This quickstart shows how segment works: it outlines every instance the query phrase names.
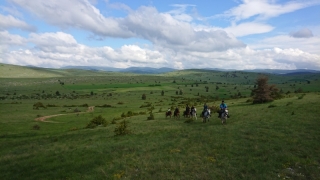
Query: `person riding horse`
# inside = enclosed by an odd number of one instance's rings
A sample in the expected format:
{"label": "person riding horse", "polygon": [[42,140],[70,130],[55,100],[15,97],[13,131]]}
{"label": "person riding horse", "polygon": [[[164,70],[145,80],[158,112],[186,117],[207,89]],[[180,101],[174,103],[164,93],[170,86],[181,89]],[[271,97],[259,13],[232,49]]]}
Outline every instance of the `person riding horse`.
{"label": "person riding horse", "polygon": [[188,104],[186,107],[186,110],[184,114],[185,117],[189,117],[190,115],[190,108]]}
{"label": "person riding horse", "polygon": [[171,119],[172,111],[171,113],[171,108],[169,108],[166,113],[166,117],[169,116],[170,116]]}
{"label": "person riding horse", "polygon": [[221,104],[220,105],[219,117],[218,115],[219,119],[220,118],[222,113],[224,113],[227,108],[227,104],[224,103],[224,101],[223,99]]}
{"label": "person riding horse", "polygon": [[192,115],[193,112],[195,112],[195,107],[193,106],[192,105],[190,114]]}
{"label": "person riding horse", "polygon": [[178,113],[179,115],[179,110],[177,106],[174,111],[174,115],[175,117]]}
{"label": "person riding horse", "polygon": [[204,116],[204,114],[208,109],[208,107],[206,103],[205,102],[204,107],[202,112],[202,116]]}

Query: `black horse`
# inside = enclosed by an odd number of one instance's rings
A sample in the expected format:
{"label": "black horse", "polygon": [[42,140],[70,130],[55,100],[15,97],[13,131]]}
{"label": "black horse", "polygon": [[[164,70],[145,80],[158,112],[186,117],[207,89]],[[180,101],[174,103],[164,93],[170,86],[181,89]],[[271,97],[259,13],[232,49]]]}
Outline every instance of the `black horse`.
{"label": "black horse", "polygon": [[171,111],[167,111],[166,114],[166,119],[169,115],[170,117],[171,119],[172,113]]}

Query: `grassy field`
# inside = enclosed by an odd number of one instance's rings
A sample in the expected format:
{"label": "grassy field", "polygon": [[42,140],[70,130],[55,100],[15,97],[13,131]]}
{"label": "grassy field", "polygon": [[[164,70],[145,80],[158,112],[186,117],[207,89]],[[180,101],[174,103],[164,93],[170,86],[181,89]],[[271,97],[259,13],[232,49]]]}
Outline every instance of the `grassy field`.
{"label": "grassy field", "polygon": [[[18,77],[0,76],[0,169],[1,179],[203,179],[320,179],[320,134],[319,130],[320,88],[319,75],[315,74],[289,76],[269,75],[269,83],[277,85],[284,92],[284,98],[265,104],[252,105],[248,100],[255,81],[259,74],[255,73],[187,70],[158,75],[134,75],[116,73],[84,72],[81,77],[72,74],[57,76],[34,78],[29,77],[23,78]],[[231,118],[227,120],[227,125],[223,125],[214,113],[208,123],[203,123],[200,119],[186,123],[187,118],[174,119],[165,117],[164,113],[170,106],[184,109],[186,104],[194,104],[200,113],[205,102],[210,106],[219,105],[221,99],[225,99],[229,107]],[[91,120],[100,115],[107,120],[108,125],[94,128],[85,128]],[[116,137],[114,131],[124,119],[127,123],[131,134]],[[35,121],[36,118],[56,114],[63,114],[45,120],[49,122]],[[47,108],[32,109],[36,102],[42,102]],[[153,109],[154,120],[147,120],[151,106]],[[95,106],[94,112],[87,112],[87,106]],[[120,117],[131,112],[138,114],[130,117]],[[75,108],[81,111],[79,115],[73,112]],[[301,88],[303,93],[293,93]],[[146,100],[141,99],[142,94],[146,94]]]}

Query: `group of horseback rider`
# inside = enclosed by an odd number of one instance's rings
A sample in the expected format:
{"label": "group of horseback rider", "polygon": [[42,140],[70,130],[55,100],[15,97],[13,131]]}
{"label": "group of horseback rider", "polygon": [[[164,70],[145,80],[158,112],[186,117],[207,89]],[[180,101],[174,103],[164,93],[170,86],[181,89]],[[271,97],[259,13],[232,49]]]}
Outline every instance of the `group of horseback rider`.
{"label": "group of horseback rider", "polygon": [[[188,104],[186,107],[186,109],[184,115],[189,117],[190,116],[192,112],[196,112],[196,108],[192,105],[191,109]],[[218,111],[219,115],[218,117],[220,118],[222,113],[224,113],[227,108],[227,103],[226,105],[223,99],[222,101],[219,107],[220,107],[220,110]],[[209,110],[207,104],[205,103],[203,107],[202,115],[203,117],[204,113],[208,111]],[[174,111],[174,114],[179,114],[180,112],[179,113],[179,109],[177,106]],[[171,108],[170,109],[169,107],[168,112],[171,112]]]}

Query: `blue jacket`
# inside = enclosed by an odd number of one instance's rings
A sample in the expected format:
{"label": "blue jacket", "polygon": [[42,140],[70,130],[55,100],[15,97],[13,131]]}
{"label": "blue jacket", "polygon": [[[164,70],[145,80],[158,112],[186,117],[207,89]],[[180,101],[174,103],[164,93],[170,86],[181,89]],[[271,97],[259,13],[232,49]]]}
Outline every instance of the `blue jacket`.
{"label": "blue jacket", "polygon": [[227,104],[220,104],[220,109],[226,109],[227,108]]}

